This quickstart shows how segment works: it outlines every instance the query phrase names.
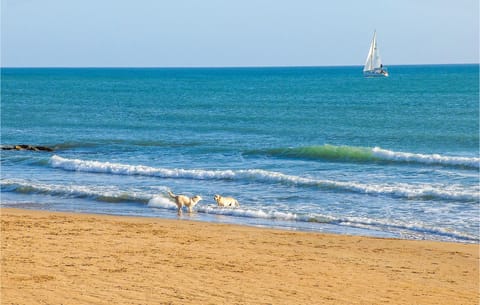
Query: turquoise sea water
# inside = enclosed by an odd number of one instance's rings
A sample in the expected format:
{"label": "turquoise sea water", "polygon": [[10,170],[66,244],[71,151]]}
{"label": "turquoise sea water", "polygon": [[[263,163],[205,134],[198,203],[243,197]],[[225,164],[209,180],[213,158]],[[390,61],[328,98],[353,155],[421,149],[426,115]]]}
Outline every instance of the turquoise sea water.
{"label": "turquoise sea water", "polygon": [[[99,69],[2,69],[1,96],[1,145],[22,144],[46,145],[55,148],[55,152],[13,151],[3,150],[1,154],[1,206],[38,209],[176,218],[175,204],[168,198],[167,191],[204,197],[192,214],[185,213],[179,218],[292,229],[413,239],[425,239],[479,243],[479,65],[443,65],[439,66],[389,66],[390,78],[363,78],[360,67],[258,68]],[[216,207],[213,197],[216,193],[236,197],[241,204],[237,209]]]}

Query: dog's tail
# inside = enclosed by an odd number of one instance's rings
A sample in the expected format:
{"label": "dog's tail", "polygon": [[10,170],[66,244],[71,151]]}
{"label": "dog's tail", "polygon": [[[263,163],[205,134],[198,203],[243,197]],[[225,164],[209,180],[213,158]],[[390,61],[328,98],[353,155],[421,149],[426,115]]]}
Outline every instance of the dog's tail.
{"label": "dog's tail", "polygon": [[171,198],[175,198],[178,197],[169,190],[167,190],[168,193]]}

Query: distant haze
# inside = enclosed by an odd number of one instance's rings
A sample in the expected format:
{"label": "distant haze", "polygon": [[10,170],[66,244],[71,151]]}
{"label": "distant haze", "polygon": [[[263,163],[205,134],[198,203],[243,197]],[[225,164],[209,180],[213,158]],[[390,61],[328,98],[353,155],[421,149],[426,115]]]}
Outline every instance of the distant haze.
{"label": "distant haze", "polygon": [[479,0],[402,0],[356,0],[334,1],[300,0],[295,1],[277,0],[251,0],[235,1],[213,0],[140,1],[88,0],[1,0],[1,65],[7,67],[140,67],[304,66],[363,65],[374,30],[377,30],[379,48],[385,65],[407,64],[479,63]]}

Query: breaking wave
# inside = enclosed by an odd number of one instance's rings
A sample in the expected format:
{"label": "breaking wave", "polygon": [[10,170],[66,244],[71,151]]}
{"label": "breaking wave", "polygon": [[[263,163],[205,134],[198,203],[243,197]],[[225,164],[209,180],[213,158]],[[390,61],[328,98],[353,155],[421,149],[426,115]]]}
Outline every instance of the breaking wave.
{"label": "breaking wave", "polygon": [[131,202],[148,203],[151,196],[146,196],[140,192],[130,191],[121,191],[113,187],[103,187],[97,186],[94,188],[88,186],[76,185],[66,185],[48,184],[19,179],[7,179],[1,181],[1,187],[2,191],[7,191],[28,194],[33,194],[31,193],[74,198],[84,198],[93,199],[98,201],[114,203],[117,202]]}
{"label": "breaking wave", "polygon": [[403,183],[381,184],[369,184],[357,182],[350,182],[311,178],[285,174],[278,172],[256,169],[224,170],[182,169],[159,168],[141,165],[133,165],[77,159],[68,159],[55,155],[50,158],[50,165],[55,168],[59,168],[64,170],[121,175],[135,175],[156,177],[204,180],[226,180],[245,181],[265,183],[274,183],[299,186],[300,187],[314,187],[327,190],[342,191],[373,195],[384,195],[411,199],[415,198],[427,200],[442,199],[440,200],[471,201],[477,202],[479,198],[479,190],[466,190],[460,185],[407,184]]}
{"label": "breaking wave", "polygon": [[327,145],[292,148],[283,148],[271,149],[260,151],[251,151],[246,154],[266,154],[271,156],[292,158],[315,159],[338,161],[365,162],[380,161],[406,163],[413,163],[471,168],[476,169],[480,168],[480,158],[473,157],[448,156],[437,154],[424,154],[404,152],[399,152],[385,149],[378,147],[370,148],[346,146],[337,146]]}
{"label": "breaking wave", "polygon": [[420,154],[404,152],[398,152],[387,150],[377,147],[372,149],[373,154],[377,157],[386,160],[402,162],[413,162],[427,164],[437,164],[442,165],[461,166],[475,168],[480,168],[480,158],[474,157],[443,156],[438,154]]}

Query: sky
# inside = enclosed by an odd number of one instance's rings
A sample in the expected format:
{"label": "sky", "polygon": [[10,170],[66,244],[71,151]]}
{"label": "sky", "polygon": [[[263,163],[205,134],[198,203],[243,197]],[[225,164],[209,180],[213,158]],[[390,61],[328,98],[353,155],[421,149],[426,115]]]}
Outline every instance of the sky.
{"label": "sky", "polygon": [[196,67],[271,66],[324,66],[363,65],[375,29],[377,33],[378,44],[384,65],[423,64],[479,63],[479,0],[351,0],[326,1],[316,0],[244,0],[238,1],[216,0],[1,0],[1,67]]}

